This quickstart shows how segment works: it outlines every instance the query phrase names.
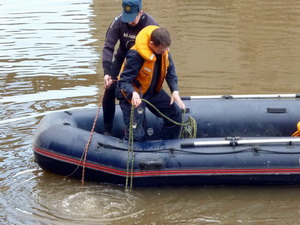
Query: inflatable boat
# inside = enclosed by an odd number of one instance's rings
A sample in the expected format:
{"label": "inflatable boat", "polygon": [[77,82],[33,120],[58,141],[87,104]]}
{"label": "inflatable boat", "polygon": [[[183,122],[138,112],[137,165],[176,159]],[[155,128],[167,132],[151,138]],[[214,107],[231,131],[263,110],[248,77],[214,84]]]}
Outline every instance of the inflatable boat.
{"label": "inflatable boat", "polygon": [[[52,113],[47,115],[40,121],[35,136],[33,147],[35,159],[39,166],[46,171],[64,176],[82,177],[83,164],[86,180],[122,185],[128,185],[128,179],[133,187],[178,186],[207,185],[257,185],[280,184],[300,184],[300,140],[298,136],[297,125],[300,120],[300,95],[296,94],[287,95],[253,95],[211,96],[196,96],[183,98],[187,108],[185,117],[191,116],[196,122],[197,138],[165,140],[160,140],[160,131],[163,121],[155,116],[150,111],[146,111],[146,141],[129,143],[124,137],[124,127],[121,110],[117,107],[114,123],[112,136],[103,135],[102,111],[96,108],[86,108]],[[90,134],[97,111],[99,115],[92,137]],[[83,163],[83,152],[90,138],[90,143],[86,154],[86,158]]]}

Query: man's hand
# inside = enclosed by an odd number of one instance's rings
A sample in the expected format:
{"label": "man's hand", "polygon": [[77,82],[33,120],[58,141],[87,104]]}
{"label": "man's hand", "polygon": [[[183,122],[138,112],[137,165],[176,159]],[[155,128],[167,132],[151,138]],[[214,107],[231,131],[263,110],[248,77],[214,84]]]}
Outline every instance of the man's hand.
{"label": "man's hand", "polygon": [[138,93],[134,91],[132,94],[131,104],[136,108],[141,104],[141,99]]}
{"label": "man's hand", "polygon": [[104,82],[105,88],[109,88],[113,82],[113,81],[110,75],[105,75],[104,78]]}
{"label": "man's hand", "polygon": [[185,109],[185,105],[181,99],[179,95],[179,92],[178,91],[174,91],[171,96],[171,100],[170,104],[173,104],[174,102],[175,101],[181,109]]}

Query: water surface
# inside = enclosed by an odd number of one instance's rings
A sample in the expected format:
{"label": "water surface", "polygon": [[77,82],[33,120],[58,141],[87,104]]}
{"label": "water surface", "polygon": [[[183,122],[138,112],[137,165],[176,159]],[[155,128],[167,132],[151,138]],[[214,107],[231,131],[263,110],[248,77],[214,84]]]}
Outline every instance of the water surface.
{"label": "water surface", "polygon": [[[71,108],[96,107],[103,92],[101,57],[101,52],[107,27],[110,23],[121,11],[121,0],[50,0],[46,1],[34,0],[2,0],[0,4],[1,11],[0,24],[0,188],[0,223],[5,224],[273,224],[298,224],[299,203],[300,197],[298,186],[221,187],[203,186],[205,187],[157,188],[136,189],[131,192],[125,192],[124,188],[105,184],[96,184],[87,182],[84,186],[77,180],[46,173],[35,164],[32,149],[32,142],[36,127],[41,118],[48,113]],[[144,10],[153,16],[161,26],[169,29],[172,37],[171,51],[179,78],[181,96],[196,95],[296,93],[299,91],[300,51],[300,6],[297,0],[281,1],[277,0],[263,1],[239,0],[169,0],[165,1],[155,0],[149,1],[143,0]]]}

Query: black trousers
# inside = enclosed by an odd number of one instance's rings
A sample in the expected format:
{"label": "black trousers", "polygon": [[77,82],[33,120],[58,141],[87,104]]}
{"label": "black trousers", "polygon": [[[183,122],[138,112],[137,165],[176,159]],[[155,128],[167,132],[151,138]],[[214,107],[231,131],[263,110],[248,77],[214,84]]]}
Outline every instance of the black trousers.
{"label": "black trousers", "polygon": [[[117,83],[115,80],[110,87],[106,89],[105,90],[102,103],[103,111],[103,113],[104,131],[111,132],[112,132],[113,121],[115,113],[115,92]],[[123,62],[122,62],[116,58],[113,62],[112,67],[112,74],[108,74],[112,77],[112,79],[116,80],[121,68]]]}
{"label": "black trousers", "polygon": [[[161,136],[160,134],[161,139],[174,139],[178,138],[180,130],[180,126],[173,123],[168,120],[163,118],[156,110],[148,104],[142,101],[141,105],[137,108],[134,109],[134,115],[133,122],[137,127],[133,129],[134,141],[144,141],[145,131],[144,123],[145,117],[145,109],[146,107],[155,115],[162,118],[164,122],[163,126],[161,130]],[[181,123],[182,117],[182,112],[176,103],[170,104],[170,97],[163,89],[158,93],[144,98],[152,104],[162,113],[173,120],[177,122]],[[123,114],[123,118],[126,129],[125,139],[128,139],[130,121],[131,105],[128,101],[124,99],[125,100],[120,100],[120,106],[122,110]]]}

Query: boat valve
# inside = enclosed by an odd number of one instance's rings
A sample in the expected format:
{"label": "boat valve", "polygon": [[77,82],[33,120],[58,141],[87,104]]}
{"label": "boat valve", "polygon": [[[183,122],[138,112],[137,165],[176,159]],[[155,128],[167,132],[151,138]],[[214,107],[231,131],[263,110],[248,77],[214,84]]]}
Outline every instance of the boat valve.
{"label": "boat valve", "polygon": [[261,151],[261,147],[257,145],[255,145],[254,147],[253,145],[252,152],[254,156],[259,156]]}
{"label": "boat valve", "polygon": [[139,107],[137,110],[138,114],[143,114],[143,110],[144,112],[143,108]]}

